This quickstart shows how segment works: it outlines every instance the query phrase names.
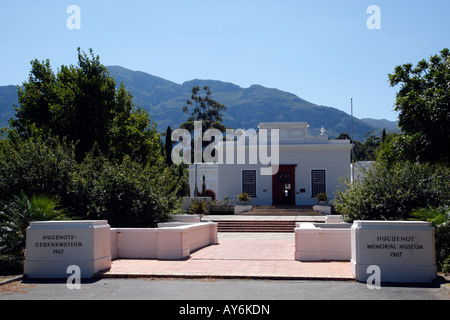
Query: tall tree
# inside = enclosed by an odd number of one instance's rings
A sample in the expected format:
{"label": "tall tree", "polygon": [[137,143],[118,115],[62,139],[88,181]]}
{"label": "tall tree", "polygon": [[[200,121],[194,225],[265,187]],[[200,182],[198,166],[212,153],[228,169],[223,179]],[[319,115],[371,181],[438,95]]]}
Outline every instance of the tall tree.
{"label": "tall tree", "polygon": [[448,163],[450,159],[450,150],[447,146],[450,139],[450,90],[449,82],[450,78],[450,49],[443,49],[440,54],[432,56],[429,61],[421,60],[415,67],[410,63],[395,67],[395,73],[389,75],[389,80],[392,87],[400,85],[400,89],[396,96],[395,111],[399,112],[399,126],[408,137],[409,142],[415,151],[416,160],[431,162],[443,162]]}
{"label": "tall tree", "polygon": [[166,164],[170,166],[172,163],[172,159],[171,159],[173,144],[171,137],[172,135],[172,130],[170,126],[168,126],[166,130],[165,139],[165,148]]}
{"label": "tall tree", "polygon": [[148,160],[152,153],[157,148],[158,134],[146,112],[134,106],[131,94],[125,89],[122,83],[116,91],[116,83],[98,57],[90,49],[90,56],[78,49],[78,66],[62,66],[56,74],[51,69],[49,60],[41,62],[35,59],[31,63],[32,67],[28,81],[23,83],[23,87],[18,87],[18,96],[19,106],[15,106],[16,112],[16,119],[11,119],[10,124],[18,133],[24,136],[29,136],[32,130],[40,130],[45,133],[65,137],[70,141],[76,142],[76,156],[79,161],[95,147],[101,152],[114,160],[121,161],[125,155],[144,161]]}
{"label": "tall tree", "polygon": [[180,126],[190,131],[194,130],[194,121],[202,121],[203,125],[203,131],[204,131],[210,128],[216,128],[225,133],[226,128],[222,123],[222,112],[226,110],[226,107],[222,104],[210,98],[212,94],[209,86],[204,86],[203,89],[204,94],[199,93],[201,90],[199,86],[194,86],[192,89],[192,93],[191,98],[187,100],[186,104],[183,108],[183,112],[189,114],[189,109],[192,109],[190,116],[187,121]]}

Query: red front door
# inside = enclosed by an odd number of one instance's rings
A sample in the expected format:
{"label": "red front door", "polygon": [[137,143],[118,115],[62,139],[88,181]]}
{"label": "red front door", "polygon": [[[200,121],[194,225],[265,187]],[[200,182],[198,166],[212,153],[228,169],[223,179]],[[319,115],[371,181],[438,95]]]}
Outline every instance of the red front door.
{"label": "red front door", "polygon": [[272,185],[273,201],[273,205],[295,205],[295,169],[296,165],[280,165],[279,168],[278,173],[272,176]]}

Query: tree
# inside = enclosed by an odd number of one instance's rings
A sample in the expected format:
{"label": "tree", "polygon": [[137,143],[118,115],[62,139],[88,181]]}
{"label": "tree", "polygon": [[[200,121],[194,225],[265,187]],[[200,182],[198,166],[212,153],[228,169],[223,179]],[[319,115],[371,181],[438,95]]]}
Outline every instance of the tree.
{"label": "tree", "polygon": [[77,168],[77,163],[75,160],[74,145],[66,142],[55,137],[42,134],[31,133],[31,136],[27,138],[17,135],[9,134],[8,139],[0,143],[0,202],[10,202],[14,197],[24,193],[27,197],[36,194],[57,195],[63,202],[72,179],[71,175]]}
{"label": "tree", "polygon": [[187,100],[186,104],[183,108],[183,112],[189,114],[189,110],[192,106],[191,114],[187,121],[180,126],[180,127],[192,132],[194,128],[194,121],[202,121],[203,125],[203,132],[210,128],[214,128],[220,130],[221,132],[225,132],[226,128],[221,122],[223,121],[222,116],[222,112],[227,109],[224,105],[210,98],[212,94],[208,85],[203,87],[204,96],[200,95],[200,86],[194,86],[192,89],[192,93],[191,98]]}
{"label": "tree", "polygon": [[350,140],[351,143],[352,140],[349,134],[345,132],[343,132],[334,140]]}
{"label": "tree", "polygon": [[168,126],[166,130],[165,137],[165,150],[166,164],[170,166],[171,164],[172,166],[172,160],[171,158],[173,145],[171,137],[172,135],[172,130],[170,126]]}
{"label": "tree", "polygon": [[204,197],[206,196],[206,186],[205,179],[205,175],[203,175],[202,178],[202,189],[201,196]]}
{"label": "tree", "polygon": [[403,134],[395,133],[391,133],[386,135],[385,139],[381,143],[376,152],[377,156],[375,160],[389,167],[398,162],[408,161],[415,160],[417,155],[414,146],[415,144],[413,140],[417,136],[411,136]]}
{"label": "tree", "polygon": [[[372,130],[365,134],[366,141],[363,143],[359,141],[354,141],[352,154],[354,157],[354,161],[371,161],[375,160],[376,156],[376,152],[380,144],[380,138],[374,135]],[[335,140],[344,140],[348,139],[351,143],[353,141],[348,133],[342,132]]]}
{"label": "tree", "polygon": [[[10,124],[18,133],[24,136],[30,136],[32,126],[44,133],[64,137],[71,141],[76,143],[76,157],[79,162],[94,146],[102,153],[117,161],[121,162],[125,154],[142,161],[148,161],[151,156],[159,157],[161,152],[154,152],[158,146],[158,134],[152,125],[148,114],[141,109],[135,107],[132,100],[132,95],[125,89],[123,83],[116,91],[116,83],[109,73],[105,66],[101,65],[99,56],[95,56],[91,48],[89,56],[78,48],[78,66],[62,66],[56,74],[51,69],[49,60],[41,62],[35,59],[31,63],[32,67],[28,81],[23,83],[23,88],[18,86],[18,94],[19,106],[15,106],[16,112],[16,119],[11,119]],[[162,159],[151,159],[157,161]]]}
{"label": "tree", "polygon": [[365,153],[364,157],[365,158],[360,160],[370,161],[374,161],[376,157],[376,152],[381,143],[381,139],[373,134],[373,131],[368,131],[364,137],[366,137],[366,140],[363,145]]}
{"label": "tree", "polygon": [[450,76],[450,49],[443,49],[440,54],[432,56],[429,61],[421,60],[415,67],[410,63],[395,67],[395,73],[389,75],[390,86],[402,85],[396,96],[395,111],[399,112],[399,126],[405,134],[410,137],[409,141],[412,145],[416,159],[423,162],[450,162],[450,149],[446,146],[450,140],[450,90],[449,82]]}

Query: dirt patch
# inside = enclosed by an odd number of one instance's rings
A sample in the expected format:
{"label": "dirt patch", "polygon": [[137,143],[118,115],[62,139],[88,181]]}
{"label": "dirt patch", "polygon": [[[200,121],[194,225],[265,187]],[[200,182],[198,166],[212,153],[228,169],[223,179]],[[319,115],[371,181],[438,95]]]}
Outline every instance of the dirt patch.
{"label": "dirt patch", "polygon": [[6,295],[14,293],[19,293],[26,294],[30,288],[32,288],[36,285],[23,284],[20,282],[12,282],[0,286],[0,294],[2,295]]}

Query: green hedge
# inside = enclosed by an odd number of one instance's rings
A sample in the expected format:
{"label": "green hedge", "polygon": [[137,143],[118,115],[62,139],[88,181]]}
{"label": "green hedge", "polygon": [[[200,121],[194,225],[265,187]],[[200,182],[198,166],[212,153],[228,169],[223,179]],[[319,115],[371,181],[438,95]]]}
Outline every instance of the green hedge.
{"label": "green hedge", "polygon": [[410,218],[411,211],[420,208],[445,206],[450,204],[450,170],[447,166],[415,163],[405,161],[396,163],[390,166],[378,163],[366,172],[363,179],[352,184],[347,179],[342,182],[341,189],[336,192],[333,203],[337,212],[343,215],[346,221],[361,220],[406,220]]}
{"label": "green hedge", "polygon": [[27,196],[40,195],[45,195],[57,197],[70,217],[81,219],[107,219],[111,226],[130,227],[154,227],[158,222],[166,220],[168,214],[178,210],[180,206],[179,195],[180,189],[183,184],[179,182],[177,169],[159,164],[150,165],[131,160],[128,156],[120,163],[114,163],[97,152],[91,152],[82,162],[78,163],[75,158],[73,144],[64,142],[52,137],[45,138],[40,136],[33,138],[23,139],[19,137],[7,140],[0,140],[0,204],[6,204],[22,193]]}

